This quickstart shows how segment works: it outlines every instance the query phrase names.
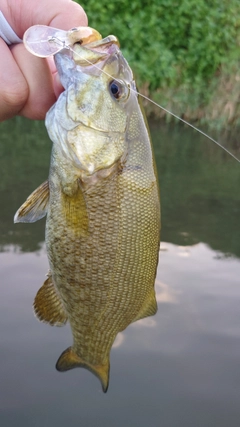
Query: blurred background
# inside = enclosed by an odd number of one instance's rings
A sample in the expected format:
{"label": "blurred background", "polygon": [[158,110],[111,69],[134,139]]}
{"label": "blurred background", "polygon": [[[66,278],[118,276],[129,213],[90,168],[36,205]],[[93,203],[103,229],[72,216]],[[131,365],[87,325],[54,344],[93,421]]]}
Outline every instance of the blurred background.
{"label": "blurred background", "polygon": [[[240,377],[239,370],[240,348],[240,226],[240,198],[237,186],[240,176],[239,163],[210,141],[185,126],[162,123],[158,121],[150,122],[161,190],[162,232],[160,258],[156,281],[158,312],[155,316],[137,322],[118,335],[111,353],[111,366],[110,385],[107,395],[103,395],[99,381],[89,372],[80,368],[60,375],[55,369],[55,363],[62,351],[73,343],[69,327],[55,328],[39,322],[34,316],[32,308],[33,299],[44,280],[48,267],[44,238],[45,219],[32,224],[13,224],[14,213],[30,193],[48,177],[51,146],[44,124],[16,117],[1,124],[0,159],[1,178],[0,183],[1,208],[0,213],[0,396],[0,425],[6,427],[48,427],[80,424],[91,427],[99,426],[174,427],[184,426],[215,427],[238,427],[240,414]],[[229,148],[238,156],[238,149],[229,143]]]}
{"label": "blurred background", "polygon": [[[240,0],[181,0],[159,0],[155,1],[145,0],[116,0],[108,1],[84,0],[80,2],[88,14],[90,26],[97,29],[104,36],[114,33],[119,39],[123,52],[133,68],[140,91],[165,107],[187,120],[196,121],[219,128],[225,128],[229,125],[239,125],[240,110],[239,101],[240,82],[239,61],[240,39]],[[148,113],[152,112],[159,117],[165,116],[164,112],[150,104],[146,104]]]}

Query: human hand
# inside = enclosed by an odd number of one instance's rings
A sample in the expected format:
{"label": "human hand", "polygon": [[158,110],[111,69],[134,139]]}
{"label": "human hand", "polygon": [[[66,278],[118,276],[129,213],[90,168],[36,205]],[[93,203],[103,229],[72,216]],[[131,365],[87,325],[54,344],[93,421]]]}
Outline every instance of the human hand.
{"label": "human hand", "polygon": [[[46,113],[51,106],[56,100],[63,89],[60,83],[54,62],[51,58],[47,59],[35,57],[27,51],[22,43],[9,46],[0,38],[0,55],[1,59],[0,66],[0,122],[16,115],[21,115],[31,119],[44,119]],[[80,5],[70,0],[1,0],[1,10],[7,20],[17,35],[22,38],[24,33],[30,26],[38,24],[46,25],[65,30],[79,26],[87,26],[87,17]]]}

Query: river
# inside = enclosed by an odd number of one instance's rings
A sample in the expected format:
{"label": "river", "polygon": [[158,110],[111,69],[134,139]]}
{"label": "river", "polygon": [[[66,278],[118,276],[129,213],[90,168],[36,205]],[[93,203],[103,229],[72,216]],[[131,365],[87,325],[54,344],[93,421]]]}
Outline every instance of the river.
{"label": "river", "polygon": [[[61,374],[55,370],[54,365],[61,352],[71,344],[70,328],[53,328],[36,320],[31,309],[34,296],[43,282],[48,266],[44,241],[44,220],[31,224],[13,224],[14,213],[30,193],[47,178],[51,145],[43,124],[17,118],[1,124],[0,153],[0,194],[1,198],[0,227],[0,420],[1,427],[47,427],[80,425],[86,427],[156,427],[238,427],[240,416],[240,255],[240,196],[238,190],[240,166],[237,162],[208,140],[192,130],[179,125],[165,125],[153,122],[151,128],[161,190],[162,230],[160,258],[156,282],[156,289],[159,309],[155,316],[137,322],[118,335],[111,353],[111,371],[110,386],[106,396],[102,393],[99,381],[86,370],[80,369]],[[236,146],[235,154],[240,156]]]}

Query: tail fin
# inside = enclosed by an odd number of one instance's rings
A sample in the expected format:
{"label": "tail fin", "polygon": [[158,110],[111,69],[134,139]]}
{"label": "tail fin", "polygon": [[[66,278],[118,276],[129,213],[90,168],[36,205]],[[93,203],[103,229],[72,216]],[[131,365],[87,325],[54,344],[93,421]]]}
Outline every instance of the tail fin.
{"label": "tail fin", "polygon": [[107,392],[109,381],[109,376],[110,364],[108,359],[106,363],[102,365],[93,365],[86,362],[82,359],[75,353],[71,347],[69,347],[62,353],[58,360],[56,364],[56,369],[61,372],[63,372],[79,367],[85,368],[91,372],[98,377],[101,383],[104,394]]}

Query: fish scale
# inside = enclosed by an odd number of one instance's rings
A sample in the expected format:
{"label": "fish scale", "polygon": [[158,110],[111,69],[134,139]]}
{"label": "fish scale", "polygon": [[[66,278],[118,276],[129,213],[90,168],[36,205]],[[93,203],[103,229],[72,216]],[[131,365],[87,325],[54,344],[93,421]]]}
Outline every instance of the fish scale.
{"label": "fish scale", "polygon": [[[147,124],[138,99],[131,70],[121,53],[114,37],[109,35],[106,48],[102,39],[95,42],[93,52],[94,64],[99,54],[99,72],[84,63],[84,56],[91,59],[91,49],[75,44],[72,50],[64,50],[56,54],[56,65],[65,90],[47,114],[46,125],[53,144],[49,179],[36,190],[19,209],[15,217],[15,221],[32,222],[46,215],[46,244],[50,270],[47,280],[37,294],[34,303],[34,310],[39,319],[53,325],[63,325],[69,320],[74,343],[59,356],[56,367],[60,372],[79,367],[85,367],[99,378],[105,393],[107,389],[109,380],[110,352],[117,334],[133,322],[156,313],[157,308],[154,284],[158,260],[160,236],[160,212],[158,182]],[[81,61],[75,60],[81,54]],[[104,59],[100,48],[104,49]]]}

